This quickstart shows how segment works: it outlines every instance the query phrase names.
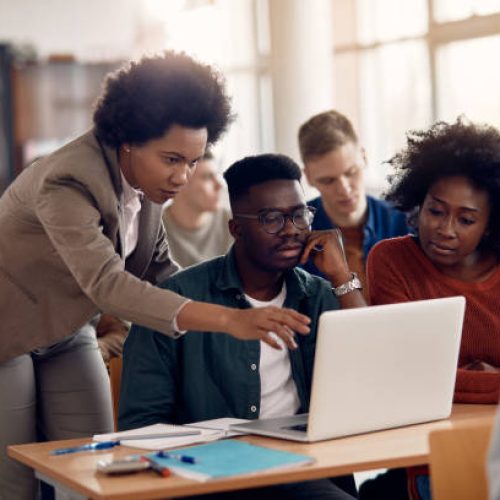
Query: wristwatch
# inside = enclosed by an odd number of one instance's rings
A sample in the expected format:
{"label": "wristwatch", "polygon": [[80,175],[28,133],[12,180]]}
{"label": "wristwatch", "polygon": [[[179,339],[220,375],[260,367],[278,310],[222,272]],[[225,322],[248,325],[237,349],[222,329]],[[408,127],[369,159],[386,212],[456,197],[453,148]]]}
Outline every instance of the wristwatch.
{"label": "wristwatch", "polygon": [[339,297],[344,295],[357,289],[362,289],[362,284],[358,277],[356,273],[352,272],[352,276],[350,280],[342,284],[337,287],[332,287],[332,290],[335,296]]}

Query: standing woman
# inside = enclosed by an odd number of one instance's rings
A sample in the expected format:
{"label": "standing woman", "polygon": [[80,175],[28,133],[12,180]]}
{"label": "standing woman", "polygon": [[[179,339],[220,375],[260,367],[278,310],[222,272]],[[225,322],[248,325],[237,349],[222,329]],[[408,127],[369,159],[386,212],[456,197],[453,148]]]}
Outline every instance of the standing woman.
{"label": "standing woman", "polygon": [[112,408],[108,377],[97,346],[94,326],[102,311],[176,337],[186,330],[220,331],[244,339],[257,338],[277,346],[267,332],[274,331],[293,347],[293,331],[308,333],[308,319],[294,311],[272,308],[245,311],[191,301],[155,285],[177,270],[178,266],[170,259],[161,217],[163,203],[174,196],[188,181],[207,146],[217,140],[230,121],[230,106],[221,77],[210,67],[196,62],[184,54],[167,52],[160,56],[145,58],[108,77],[104,91],[95,109],[93,129],[24,170],[0,198],[0,489],[2,499],[32,499],[38,486],[30,470],[7,458],[6,448],[8,444],[79,437],[112,430]]}
{"label": "standing woman", "polygon": [[[396,169],[387,198],[400,209],[410,214],[416,228],[417,236],[407,236],[379,242],[372,250],[368,259],[368,285],[371,304],[382,304],[462,295],[467,299],[454,398],[455,403],[497,404],[500,396],[500,133],[492,127],[475,125],[459,118],[454,124],[437,123],[428,130],[411,133],[408,137],[407,148],[392,159],[391,164]],[[423,360],[422,369],[427,369]],[[370,498],[361,494],[359,498]]]}

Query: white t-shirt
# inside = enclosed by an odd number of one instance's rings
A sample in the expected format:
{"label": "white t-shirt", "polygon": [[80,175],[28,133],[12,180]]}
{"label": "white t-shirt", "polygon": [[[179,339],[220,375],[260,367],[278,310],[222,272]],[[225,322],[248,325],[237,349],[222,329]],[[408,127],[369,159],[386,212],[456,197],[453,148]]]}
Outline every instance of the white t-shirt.
{"label": "white t-shirt", "polygon": [[[264,342],[260,343],[261,350],[259,366],[259,370],[261,381],[261,397],[259,418],[280,417],[295,415],[300,407],[300,402],[294,380],[293,380],[288,349],[282,340],[277,337],[278,341],[283,348],[279,350],[274,349]],[[279,294],[272,300],[263,302],[255,299],[245,294],[246,298],[253,307],[260,307],[271,306],[282,307],[286,297],[286,287],[283,283],[283,287]]]}

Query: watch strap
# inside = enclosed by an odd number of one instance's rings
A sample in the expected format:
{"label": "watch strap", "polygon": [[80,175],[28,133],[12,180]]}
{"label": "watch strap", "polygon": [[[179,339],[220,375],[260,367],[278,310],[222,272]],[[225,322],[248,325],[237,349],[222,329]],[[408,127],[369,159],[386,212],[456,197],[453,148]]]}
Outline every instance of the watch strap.
{"label": "watch strap", "polygon": [[350,280],[342,284],[337,287],[332,287],[333,294],[338,297],[342,296],[355,290],[362,289],[362,284],[358,277],[356,273],[352,272],[352,276]]}

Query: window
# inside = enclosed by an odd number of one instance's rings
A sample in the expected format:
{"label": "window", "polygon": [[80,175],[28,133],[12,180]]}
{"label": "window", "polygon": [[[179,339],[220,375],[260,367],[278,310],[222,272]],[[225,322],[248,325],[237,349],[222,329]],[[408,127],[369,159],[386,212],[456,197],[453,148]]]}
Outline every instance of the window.
{"label": "window", "polygon": [[235,120],[228,132],[215,147],[215,153],[224,168],[242,156],[273,148],[273,130],[269,107],[271,96],[268,71],[265,62],[269,52],[269,35],[266,15],[267,5],[266,0],[238,0],[237,2],[225,0],[209,0],[165,2],[161,0],[149,0],[151,13],[163,19],[164,46],[171,49],[182,50],[200,60],[219,68],[226,77],[228,91],[232,98],[233,110],[236,116]]}
{"label": "window", "polygon": [[452,120],[459,114],[463,113],[472,120],[500,126],[500,66],[490,61],[486,54],[500,54],[500,35],[444,44],[437,51],[437,116],[446,120]]}
{"label": "window", "polygon": [[478,15],[480,16],[494,13],[500,11],[500,0],[495,0],[434,0],[434,17],[436,21],[441,22],[451,21],[465,19],[471,16]]}
{"label": "window", "polygon": [[361,140],[366,147],[370,164],[367,180],[369,190],[377,193],[384,189],[388,171],[383,162],[390,158],[405,142],[405,131],[425,127],[440,119],[451,121],[463,114],[475,121],[481,121],[500,126],[500,71],[493,58],[500,48],[500,37],[497,33],[500,22],[500,0],[358,0],[334,0],[335,50],[335,94],[338,109],[346,113],[358,128]]}

